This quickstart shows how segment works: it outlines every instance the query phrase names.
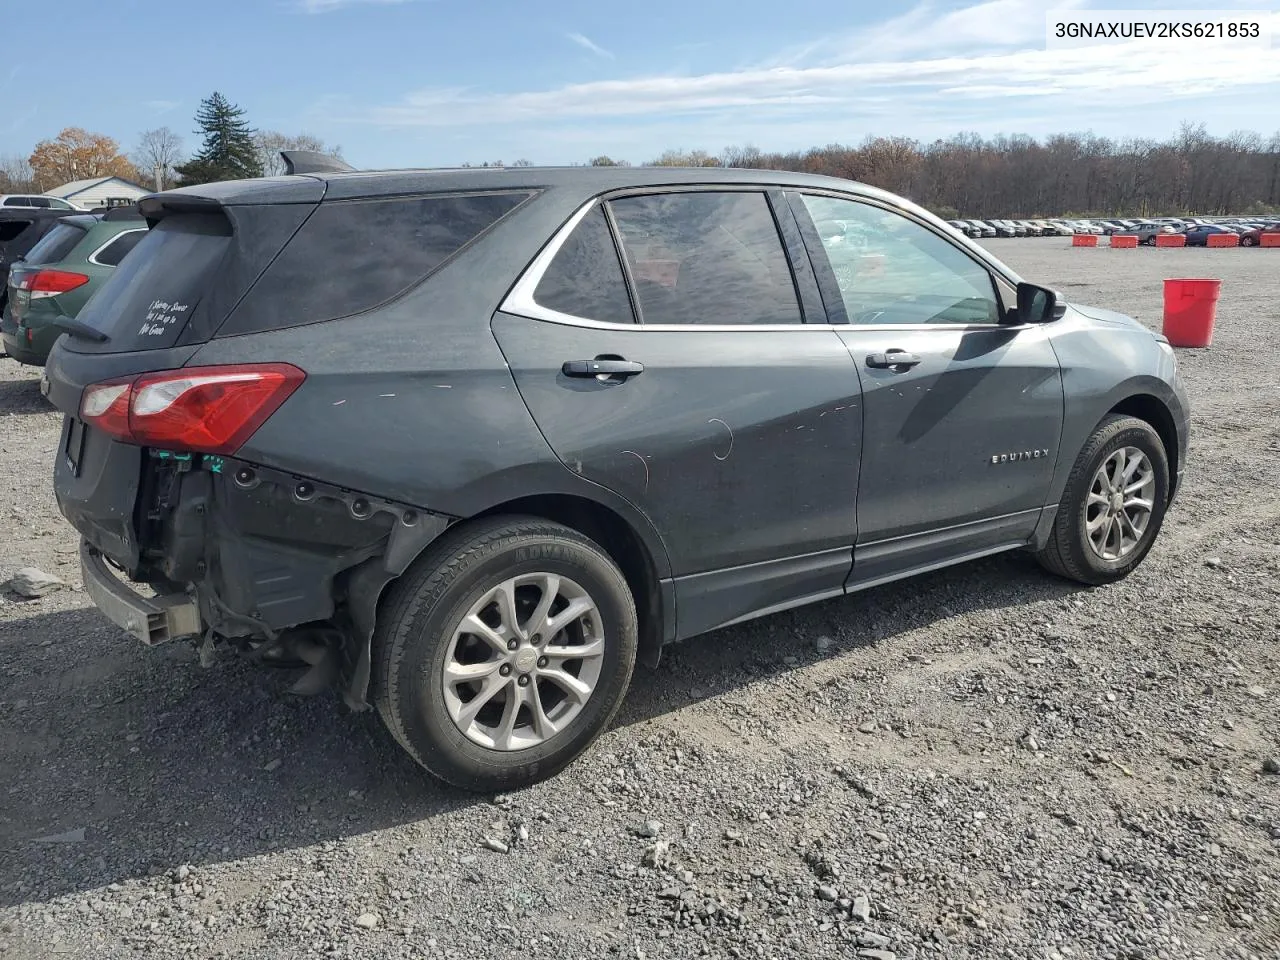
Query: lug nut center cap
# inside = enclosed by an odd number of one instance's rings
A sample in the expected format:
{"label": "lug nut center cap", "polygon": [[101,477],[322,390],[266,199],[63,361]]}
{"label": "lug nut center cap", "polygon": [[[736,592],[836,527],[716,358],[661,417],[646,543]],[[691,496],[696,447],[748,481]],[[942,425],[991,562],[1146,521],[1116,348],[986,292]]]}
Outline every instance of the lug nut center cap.
{"label": "lug nut center cap", "polygon": [[523,673],[526,673],[533,669],[537,660],[537,652],[530,648],[523,648],[515,655],[514,662],[516,669]]}

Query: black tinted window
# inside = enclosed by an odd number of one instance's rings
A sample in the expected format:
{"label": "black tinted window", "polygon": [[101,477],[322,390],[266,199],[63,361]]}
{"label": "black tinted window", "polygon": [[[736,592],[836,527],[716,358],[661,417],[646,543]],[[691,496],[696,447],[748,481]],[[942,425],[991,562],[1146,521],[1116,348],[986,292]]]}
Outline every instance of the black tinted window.
{"label": "black tinted window", "polygon": [[121,234],[113,240],[96,254],[93,259],[100,264],[110,266],[117,266],[124,257],[128,253],[135,247],[146,233],[143,229]]}
{"label": "black tinted window", "polygon": [[51,206],[49,199],[44,197],[32,197],[29,198],[31,206],[41,208],[50,208]]}
{"label": "black tinted window", "polygon": [[59,223],[54,227],[37,243],[31,248],[26,257],[27,262],[36,265],[58,263],[66,258],[86,234],[86,229],[67,223]]}
{"label": "black tinted window", "polygon": [[793,280],[766,197],[756,192],[692,192],[626,198],[612,202],[625,253],[634,278],[643,322],[649,324],[697,324],[701,325],[801,323],[801,315]]}
{"label": "black tinted window", "polygon": [[531,194],[523,192],[328,202],[319,206],[222,327],[219,336],[286,327],[339,318],[366,311],[392,299],[414,286],[470,241],[515,208]]}
{"label": "black tinted window", "polygon": [[615,244],[602,207],[596,206],[579,224],[565,242],[541,279],[535,292],[534,299],[541,306],[579,317],[606,322],[633,323],[634,318]]}
{"label": "black tinted window", "polygon": [[19,220],[4,220],[0,222],[0,243],[6,243],[14,239],[20,234],[29,226],[31,221]]}

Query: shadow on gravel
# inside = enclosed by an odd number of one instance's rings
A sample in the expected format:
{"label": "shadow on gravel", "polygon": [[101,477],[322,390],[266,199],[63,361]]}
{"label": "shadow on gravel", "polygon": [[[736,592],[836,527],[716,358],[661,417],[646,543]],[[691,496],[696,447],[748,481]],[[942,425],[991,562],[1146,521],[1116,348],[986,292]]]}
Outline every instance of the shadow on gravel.
{"label": "shadow on gravel", "polygon": [[[0,380],[0,416],[13,414],[22,415],[48,413],[55,409],[43,396],[40,391],[40,380],[37,373],[29,379],[17,380]],[[0,363],[17,363],[5,357],[0,357]]]}
{"label": "shadow on gravel", "polygon": [[[0,656],[5,676],[0,705],[0,905],[39,901],[189,864],[198,866],[344,838],[427,819],[486,801],[431,781],[395,744],[372,712],[352,716],[328,697],[297,699],[284,692],[292,676],[227,657],[205,671],[188,645],[147,649],[124,638],[91,607],[0,622]],[[668,650],[658,671],[639,669],[616,725],[627,726],[789,670],[821,659],[976,610],[1011,607],[1068,596],[1076,588],[1042,574],[1028,557],[1008,556],[972,564],[717,632]],[[824,655],[812,643],[821,635],[835,641]],[[61,834],[65,842],[38,842]]]}
{"label": "shadow on gravel", "polygon": [[[886,639],[976,611],[990,609],[1011,610],[1022,605],[1064,598],[1079,592],[1083,587],[1046,574],[1028,553],[1011,553],[965,564],[721,630],[666,648],[657,671],[637,668],[629,695],[614,725],[622,726],[647,720],[699,700],[709,698],[820,661],[834,658],[851,649],[873,646]],[[830,638],[832,645],[820,654],[814,645],[820,636]],[[973,636],[975,647],[986,638]]]}

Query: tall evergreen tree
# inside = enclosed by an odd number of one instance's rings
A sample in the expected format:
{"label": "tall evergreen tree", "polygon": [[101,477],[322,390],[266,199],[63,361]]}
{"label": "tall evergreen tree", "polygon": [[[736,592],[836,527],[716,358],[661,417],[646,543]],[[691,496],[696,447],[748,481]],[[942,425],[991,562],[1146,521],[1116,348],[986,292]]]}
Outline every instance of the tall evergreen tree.
{"label": "tall evergreen tree", "polygon": [[251,178],[263,175],[253,138],[255,133],[244,119],[245,111],[216,92],[202,101],[196,113],[197,133],[203,136],[203,148],[190,162],[175,167],[183,185],[189,185],[224,180]]}

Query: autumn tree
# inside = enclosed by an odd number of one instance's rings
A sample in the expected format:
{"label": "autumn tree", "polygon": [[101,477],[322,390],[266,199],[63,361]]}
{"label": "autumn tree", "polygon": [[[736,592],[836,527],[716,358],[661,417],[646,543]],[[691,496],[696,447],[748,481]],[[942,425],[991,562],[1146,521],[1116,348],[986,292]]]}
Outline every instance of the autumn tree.
{"label": "autumn tree", "polygon": [[246,112],[216,91],[201,102],[196,114],[196,120],[199,128],[196,132],[203,137],[203,145],[199,153],[187,163],[177,166],[176,171],[182,184],[197,184],[217,181],[260,177],[262,172],[253,138],[254,132],[244,118]]}
{"label": "autumn tree", "polygon": [[329,155],[337,159],[342,159],[341,147],[336,145],[329,146],[321,138],[305,133],[290,136],[274,130],[259,130],[252,137],[258,161],[263,176],[278,176],[285,173],[285,163],[279,152],[283,150],[306,150]]}
{"label": "autumn tree", "polygon": [[92,133],[80,128],[71,127],[63,130],[56,138],[39,142],[30,156],[29,163],[35,182],[40,188],[47,190],[72,181],[97,177],[114,176],[137,182],[138,176],[136,168],[120,151],[116,141],[102,134]]}
{"label": "autumn tree", "polygon": [[148,185],[158,177],[159,183],[155,184],[157,189],[164,190],[174,185],[178,181],[174,167],[183,155],[182,138],[167,126],[146,131],[140,136],[138,145],[132,153],[132,159],[142,176],[147,178]]}

